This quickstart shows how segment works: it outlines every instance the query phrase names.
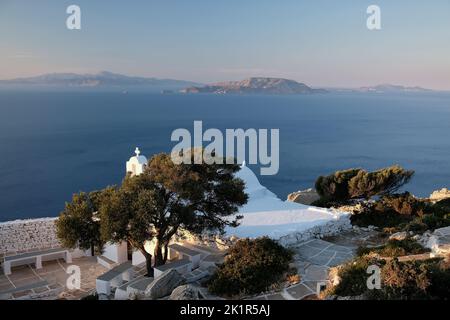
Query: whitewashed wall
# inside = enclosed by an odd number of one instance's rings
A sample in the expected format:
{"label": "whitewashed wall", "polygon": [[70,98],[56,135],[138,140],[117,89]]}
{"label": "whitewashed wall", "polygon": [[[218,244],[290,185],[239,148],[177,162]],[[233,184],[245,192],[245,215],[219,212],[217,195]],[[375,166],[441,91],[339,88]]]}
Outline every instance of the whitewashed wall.
{"label": "whitewashed wall", "polygon": [[103,249],[103,256],[115,262],[120,263],[126,262],[128,258],[127,255],[127,244],[126,242],[122,242],[117,244],[109,243],[106,244]]}
{"label": "whitewashed wall", "polygon": [[41,218],[39,219],[19,220],[4,222],[0,223],[0,254],[19,252],[38,249],[56,247],[61,246],[56,235],[56,231],[55,220],[58,218]]}

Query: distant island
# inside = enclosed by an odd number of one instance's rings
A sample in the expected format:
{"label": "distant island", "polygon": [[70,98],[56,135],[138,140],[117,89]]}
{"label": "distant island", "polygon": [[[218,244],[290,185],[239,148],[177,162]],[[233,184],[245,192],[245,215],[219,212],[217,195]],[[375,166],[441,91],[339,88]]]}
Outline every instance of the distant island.
{"label": "distant island", "polygon": [[428,89],[427,89],[417,86],[411,87],[399,85],[385,84],[380,84],[380,85],[364,87],[359,88],[358,91],[365,92],[387,93],[408,92],[431,92],[434,90]]}
{"label": "distant island", "polygon": [[180,91],[183,93],[201,93],[224,94],[301,94],[322,93],[326,93],[327,91],[323,89],[314,89],[302,83],[291,80],[279,78],[257,77],[252,77],[241,81],[232,81],[224,82],[203,86],[191,86]]}
{"label": "distant island", "polygon": [[288,79],[271,77],[252,77],[239,81],[233,81],[219,82],[207,85],[198,82],[172,79],[163,79],[152,77],[131,76],[105,71],[91,74],[65,73],[50,73],[37,76],[0,80],[0,89],[29,89],[36,90],[45,89],[58,90],[106,90],[126,93],[134,91],[168,94],[182,93],[189,94],[205,93],[210,94],[265,94],[284,95],[307,94],[334,92],[356,92],[379,93],[412,93],[431,92],[435,91],[417,86],[407,86],[388,84],[382,84],[357,88],[313,88],[303,83]]}
{"label": "distant island", "polygon": [[8,80],[0,80],[0,87],[32,88],[35,87],[68,88],[76,89],[77,88],[101,88],[105,89],[110,88],[122,88],[128,90],[131,88],[148,89],[157,91],[166,90],[179,90],[188,86],[200,85],[199,83],[181,80],[152,78],[129,76],[105,71],[93,74],[59,73],[46,74],[38,76],[12,79]]}

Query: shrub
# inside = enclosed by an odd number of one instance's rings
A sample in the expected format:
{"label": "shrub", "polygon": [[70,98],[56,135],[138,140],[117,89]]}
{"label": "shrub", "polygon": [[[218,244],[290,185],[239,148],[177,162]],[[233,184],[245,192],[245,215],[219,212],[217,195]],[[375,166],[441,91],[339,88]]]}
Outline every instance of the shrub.
{"label": "shrub", "polygon": [[401,166],[396,165],[373,172],[367,172],[361,169],[356,176],[349,181],[349,192],[350,198],[364,198],[368,199],[376,195],[387,195],[395,192],[401,188],[404,185],[409,182],[415,171],[404,170]]}
{"label": "shrub", "polygon": [[347,263],[340,267],[338,274],[340,278],[339,284],[333,288],[328,292],[329,295],[350,296],[355,296],[363,294],[367,291],[367,276],[368,278],[367,270],[370,265],[379,265],[379,262],[375,259],[368,256],[364,256],[356,258],[352,261]]}
{"label": "shrub", "polygon": [[426,263],[414,261],[400,262],[396,259],[387,262],[381,271],[382,285],[382,290],[374,290],[368,294],[371,297],[378,299],[390,300],[425,299],[429,297],[428,290],[430,283],[429,272]]}
{"label": "shrub", "polygon": [[[386,262],[366,255],[357,258],[341,267],[338,274],[341,279],[339,283],[334,287],[327,289],[327,295],[352,296],[362,295],[367,299],[400,300],[423,299],[446,299],[450,298],[450,270],[448,267],[448,263],[444,263],[441,259],[430,259],[423,261],[413,261],[399,262],[396,258]],[[378,265],[381,269],[381,289],[369,290],[366,283],[368,278],[367,269],[370,265]]]}
{"label": "shrub", "polygon": [[382,228],[395,228],[395,231],[406,231],[423,232],[427,230],[432,230],[450,225],[450,214],[446,214],[444,210],[440,207],[435,205],[433,206],[422,200],[418,199],[406,192],[405,193],[385,196],[373,204],[367,204],[363,205],[363,210],[358,214],[352,216],[351,220],[354,225],[363,226],[373,225]]}
{"label": "shrub", "polygon": [[228,296],[258,293],[267,290],[270,286],[283,279],[283,274],[289,270],[289,263],[292,259],[292,252],[286,249],[274,241],[266,237],[255,239],[242,239],[232,246],[229,251],[224,263],[218,269],[211,279],[208,285],[208,289],[215,294]]}
{"label": "shrub", "polygon": [[426,204],[426,206],[419,214],[419,216],[409,223],[405,229],[409,231],[423,232],[427,230],[433,230],[445,227],[450,226],[450,211],[443,204],[438,203],[434,205]]}
{"label": "shrub", "polygon": [[420,216],[424,215],[427,208],[426,204],[422,201],[413,196],[408,192],[404,192],[406,193],[400,194],[390,195],[382,197],[381,204],[385,207],[393,210],[399,214],[413,216]]}
{"label": "shrub", "polygon": [[429,229],[428,225],[423,222],[423,217],[417,217],[410,222],[404,227],[404,231],[411,231],[415,233],[422,233],[428,230],[430,230]]}
{"label": "shrub", "polygon": [[401,230],[403,225],[407,225],[411,221],[411,217],[404,215],[399,215],[394,211],[385,207],[381,203],[377,203],[373,206],[363,206],[363,210],[359,213],[353,214],[350,218],[352,224],[362,227],[366,227],[370,225],[376,226],[381,229],[388,228],[393,228],[393,231],[397,231]]}
{"label": "shrub", "polygon": [[349,190],[349,184],[350,180],[358,174],[362,169],[347,169],[349,170],[338,171],[328,176],[321,176],[316,180],[315,187],[317,191],[320,196],[328,201],[344,201],[350,199]]}
{"label": "shrub", "polygon": [[368,172],[361,169],[350,169],[336,172],[327,176],[321,176],[316,180],[315,187],[321,198],[321,203],[338,202],[346,202],[352,199],[358,199],[362,198],[369,199],[374,196],[382,196],[391,194],[397,191],[404,185],[409,182],[415,171],[406,170],[396,165],[373,172]]}
{"label": "shrub", "polygon": [[416,241],[412,239],[408,238],[403,240],[390,240],[384,245],[379,247],[373,248],[362,247],[357,249],[357,255],[361,256],[366,255],[371,253],[375,253],[383,257],[395,257],[425,253],[430,251],[429,249],[425,248]]}
{"label": "shrub", "polygon": [[435,264],[431,264],[429,268],[429,275],[431,283],[429,287],[429,292],[431,296],[443,298],[450,299],[450,261],[448,256],[446,260]]}
{"label": "shrub", "polygon": [[442,210],[443,211],[447,213],[450,213],[450,198],[449,198],[438,201],[434,204],[433,208]]}
{"label": "shrub", "polygon": [[450,214],[446,214],[443,216],[438,215],[440,214],[428,214],[430,215],[425,215],[422,219],[423,223],[427,226],[429,230],[434,230],[436,229],[445,227],[450,226]]}

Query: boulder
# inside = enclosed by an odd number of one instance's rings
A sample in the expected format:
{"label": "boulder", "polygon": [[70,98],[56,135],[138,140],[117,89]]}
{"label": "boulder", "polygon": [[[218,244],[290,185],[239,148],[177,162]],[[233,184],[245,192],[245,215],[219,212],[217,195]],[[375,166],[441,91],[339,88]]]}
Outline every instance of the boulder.
{"label": "boulder", "polygon": [[428,240],[426,247],[431,249],[434,256],[446,256],[450,254],[450,227],[446,227],[444,228],[436,229],[431,235]]}
{"label": "boulder", "polygon": [[174,288],[178,287],[183,281],[183,279],[180,273],[173,269],[169,269],[163,273],[151,283],[147,287],[144,294],[146,298],[156,299],[161,298],[167,296],[171,294]]}
{"label": "boulder", "polygon": [[421,235],[416,235],[412,237],[412,239],[417,241],[420,244],[426,248],[429,241],[429,240],[432,235],[431,231],[428,230]]}
{"label": "boulder", "polygon": [[293,202],[294,202],[306,205],[310,205],[315,201],[319,200],[320,198],[319,194],[314,189],[310,188],[310,189],[294,192],[288,195],[287,200]]}
{"label": "boulder", "polygon": [[396,240],[400,241],[404,240],[408,237],[409,233],[405,231],[401,232],[399,232],[392,234],[389,238],[389,240]]}
{"label": "boulder", "polygon": [[178,287],[173,290],[169,298],[169,300],[199,300],[201,297],[200,290],[195,286],[191,284],[186,284],[188,285],[183,285]]}
{"label": "boulder", "polygon": [[429,199],[434,202],[437,202],[445,199],[450,198],[450,190],[447,188],[442,188],[444,189],[434,191],[430,196]]}

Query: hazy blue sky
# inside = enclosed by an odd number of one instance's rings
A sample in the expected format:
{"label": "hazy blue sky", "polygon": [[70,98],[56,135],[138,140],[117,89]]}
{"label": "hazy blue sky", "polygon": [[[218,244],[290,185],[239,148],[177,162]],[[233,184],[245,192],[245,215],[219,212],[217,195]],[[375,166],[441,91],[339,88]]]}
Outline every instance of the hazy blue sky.
{"label": "hazy blue sky", "polygon": [[[362,86],[388,82],[450,90],[450,0],[421,1],[411,0],[304,0],[281,1],[249,0],[171,0],[150,1],[50,0],[31,1],[17,0],[0,0],[0,79],[51,72],[94,72],[105,70],[134,75],[162,77],[208,82],[237,79],[253,76],[269,76],[290,78],[315,86]],[[369,31],[366,27],[366,9],[369,4],[378,4],[382,11],[382,31]],[[82,12],[82,30],[72,31],[66,29],[66,7],[71,4],[80,5]]]}

